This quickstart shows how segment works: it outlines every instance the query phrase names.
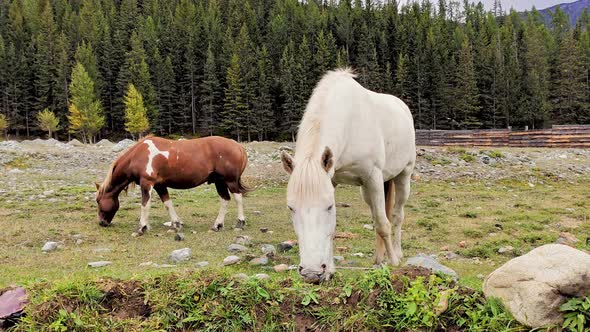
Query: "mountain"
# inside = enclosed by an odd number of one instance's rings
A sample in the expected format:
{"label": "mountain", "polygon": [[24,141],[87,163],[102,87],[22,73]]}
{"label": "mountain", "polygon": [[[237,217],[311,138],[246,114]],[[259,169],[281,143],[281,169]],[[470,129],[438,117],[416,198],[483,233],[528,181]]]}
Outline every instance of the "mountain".
{"label": "mountain", "polygon": [[588,9],[590,12],[590,0],[579,0],[574,2],[568,3],[564,3],[544,9],[538,11],[544,18],[546,23],[550,24],[551,20],[551,15],[555,10],[558,6],[569,16],[571,25],[574,26],[578,19],[585,9]]}

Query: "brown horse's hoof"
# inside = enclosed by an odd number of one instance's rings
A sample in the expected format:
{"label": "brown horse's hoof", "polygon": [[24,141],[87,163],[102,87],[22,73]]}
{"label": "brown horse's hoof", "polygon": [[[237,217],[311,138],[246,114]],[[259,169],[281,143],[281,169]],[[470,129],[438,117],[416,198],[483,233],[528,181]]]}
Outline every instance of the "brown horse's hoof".
{"label": "brown horse's hoof", "polygon": [[235,227],[234,228],[240,229],[244,229],[245,225],[245,220],[239,220],[238,218],[238,221]]}
{"label": "brown horse's hoof", "polygon": [[104,220],[101,220],[99,223],[99,225],[103,227],[107,227],[110,226],[110,223]]}
{"label": "brown horse's hoof", "polygon": [[133,233],[132,234],[133,237],[136,237],[144,235],[144,233],[148,231],[148,226],[146,225],[142,225],[144,226],[141,226]]}

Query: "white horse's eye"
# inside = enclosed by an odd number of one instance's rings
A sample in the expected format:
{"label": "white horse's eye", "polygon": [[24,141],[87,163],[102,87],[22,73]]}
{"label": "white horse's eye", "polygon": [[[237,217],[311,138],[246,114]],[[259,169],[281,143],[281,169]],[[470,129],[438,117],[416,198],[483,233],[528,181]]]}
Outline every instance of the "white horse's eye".
{"label": "white horse's eye", "polygon": [[327,209],[327,211],[331,211],[332,210],[334,205],[330,205]]}

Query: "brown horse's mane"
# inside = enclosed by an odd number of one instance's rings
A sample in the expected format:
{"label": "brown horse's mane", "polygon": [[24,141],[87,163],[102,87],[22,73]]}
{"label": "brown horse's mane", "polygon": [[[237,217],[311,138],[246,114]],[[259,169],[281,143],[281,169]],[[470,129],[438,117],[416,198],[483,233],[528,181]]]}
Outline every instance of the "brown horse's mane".
{"label": "brown horse's mane", "polygon": [[[116,167],[119,160],[125,156],[137,146],[147,139],[154,136],[150,134],[141,139],[131,147],[126,150],[113,161],[108,169],[107,174],[105,178],[99,187],[98,192],[101,195],[105,193],[111,185],[112,177],[114,172],[114,168]],[[131,183],[123,189],[126,193],[129,187],[133,188],[135,185],[135,183]]]}

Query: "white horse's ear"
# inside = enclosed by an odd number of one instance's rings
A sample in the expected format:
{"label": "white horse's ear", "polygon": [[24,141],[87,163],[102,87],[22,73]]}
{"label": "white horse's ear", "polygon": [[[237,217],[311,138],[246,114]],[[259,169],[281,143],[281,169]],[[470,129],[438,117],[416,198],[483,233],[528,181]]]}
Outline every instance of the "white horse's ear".
{"label": "white horse's ear", "polygon": [[326,172],[329,172],[330,170],[333,166],[333,156],[332,152],[330,148],[326,146],[324,151],[322,155],[322,160],[321,158],[322,165]]}
{"label": "white horse's ear", "polygon": [[294,162],[292,158],[287,152],[283,151],[281,154],[281,159],[283,167],[288,174],[290,174],[293,172],[294,166]]}
{"label": "white horse's ear", "polygon": [[100,188],[100,184],[97,182],[95,182],[96,189],[99,190]]}

